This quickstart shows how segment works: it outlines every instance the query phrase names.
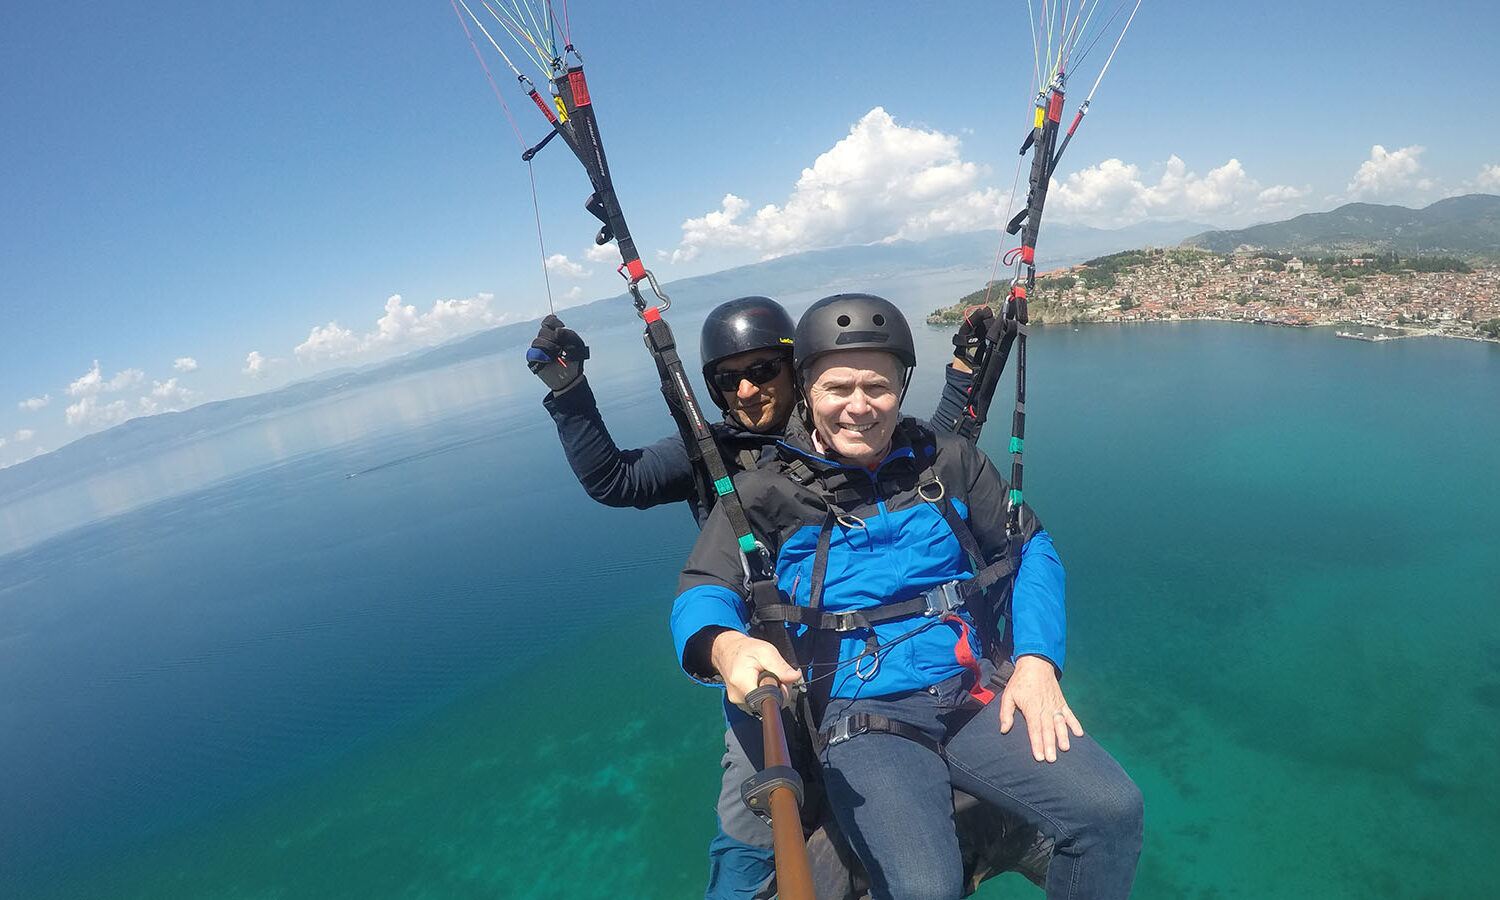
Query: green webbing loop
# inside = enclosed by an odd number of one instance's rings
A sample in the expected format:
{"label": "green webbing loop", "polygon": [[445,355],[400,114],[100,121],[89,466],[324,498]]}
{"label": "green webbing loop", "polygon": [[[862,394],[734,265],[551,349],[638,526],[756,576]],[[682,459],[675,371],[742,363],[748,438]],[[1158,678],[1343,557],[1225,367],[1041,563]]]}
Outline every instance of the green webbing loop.
{"label": "green webbing loop", "polygon": [[1013,454],[1017,454],[1022,452],[1023,443],[1023,439],[1013,435],[1010,442],[1009,452]]}
{"label": "green webbing loop", "polygon": [[747,554],[756,550],[756,541],[753,534],[746,534],[738,537],[738,543],[741,550]]}
{"label": "green webbing loop", "polygon": [[728,475],[715,481],[714,484],[717,493],[721,496],[729,494],[735,490],[731,479]]}
{"label": "green webbing loop", "polygon": [[1011,490],[1009,496],[1010,501],[1013,506],[1019,506],[1022,502],[1022,491],[1018,490]]}

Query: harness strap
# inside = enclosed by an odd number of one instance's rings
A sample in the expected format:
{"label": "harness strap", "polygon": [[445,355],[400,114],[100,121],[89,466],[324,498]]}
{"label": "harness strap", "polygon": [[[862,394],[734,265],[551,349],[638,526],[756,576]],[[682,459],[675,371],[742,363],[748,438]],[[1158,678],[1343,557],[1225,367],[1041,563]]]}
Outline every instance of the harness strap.
{"label": "harness strap", "polygon": [[935,614],[932,599],[925,593],[902,602],[833,613],[789,603],[774,603],[755,610],[755,620],[761,622],[783,622],[822,631],[841,633],[869,629],[877,625],[921,615]]}
{"label": "harness strap", "polygon": [[865,734],[874,733],[890,734],[916,742],[942,757],[946,758],[945,747],[914,726],[879,714],[860,712],[841,719],[832,727],[819,734],[819,754],[828,748]]}
{"label": "harness strap", "polygon": [[[840,641],[836,632],[815,629],[810,632],[811,636],[806,673],[811,686],[808,693],[809,707],[812,717],[809,721],[809,728],[817,729],[831,696],[834,667],[838,665]],[[822,598],[832,532],[837,516],[835,508],[830,506],[824,518],[819,535],[813,563],[808,608],[822,613]],[[827,665],[826,677],[815,677],[813,666]]]}
{"label": "harness strap", "polygon": [[[819,755],[829,747],[867,733],[889,733],[914,741],[946,759],[945,740],[941,742],[933,740],[916,727],[882,715],[869,713],[854,713],[840,720],[824,732],[813,732],[814,748]],[[982,693],[994,697],[994,689],[1003,690],[1014,668],[1008,661],[997,666],[987,686],[979,684],[976,665],[975,686],[968,692],[977,700]],[[955,734],[971,721],[983,708],[981,704],[965,707],[965,714],[948,724],[948,736]]]}
{"label": "harness strap", "polygon": [[663,391],[671,390],[669,404],[682,432],[690,457],[702,463],[713,489],[712,497],[724,506],[751,575],[765,577],[768,566],[749,524],[746,514],[712,432],[693,394],[678,352],[674,334],[656,306],[644,311],[646,342],[663,376]]}

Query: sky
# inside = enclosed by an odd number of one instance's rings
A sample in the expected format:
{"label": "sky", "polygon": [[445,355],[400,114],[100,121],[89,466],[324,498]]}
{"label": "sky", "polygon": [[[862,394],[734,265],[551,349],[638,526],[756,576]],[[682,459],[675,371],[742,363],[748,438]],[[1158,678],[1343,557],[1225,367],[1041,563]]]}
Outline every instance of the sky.
{"label": "sky", "polygon": [[[365,364],[470,332],[619,293],[623,285],[582,204],[590,190],[583,170],[559,140],[524,165],[516,129],[529,145],[547,129],[485,37],[470,25],[516,125],[513,129],[448,0],[314,4],[275,1],[215,6],[172,0],[75,8],[8,0],[0,19],[0,467],[16,464],[127,419],[270,389],[331,368]],[[803,250],[994,228],[1005,218],[1034,91],[1031,19],[1042,0],[980,0],[942,4],[573,0],[566,27],[584,59],[618,195],[645,262],[663,282]],[[1045,220],[1112,228],[1155,218],[1235,227],[1359,201],[1421,206],[1457,193],[1500,193],[1499,63],[1500,3],[1440,0],[1417,6],[1351,1],[1238,3],[1144,0],[1054,178]],[[1091,87],[1114,32],[1074,71],[1069,107]],[[516,48],[477,3],[471,4],[520,67]],[[1119,0],[1101,0],[1101,21]]]}

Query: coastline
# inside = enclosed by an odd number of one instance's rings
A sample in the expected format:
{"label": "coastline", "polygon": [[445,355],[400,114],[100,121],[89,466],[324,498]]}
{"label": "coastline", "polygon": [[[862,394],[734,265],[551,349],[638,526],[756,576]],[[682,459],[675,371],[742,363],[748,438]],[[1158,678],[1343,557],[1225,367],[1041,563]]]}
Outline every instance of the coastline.
{"label": "coastline", "polygon": [[[1038,274],[1028,299],[1031,325],[1206,321],[1307,328],[1334,328],[1336,336],[1376,343],[1411,337],[1456,338],[1500,344],[1500,267],[1445,271],[1376,271],[1379,261],[1359,259],[1339,264],[1241,253],[1222,256],[1188,248],[1148,249],[1117,254]],[[928,315],[928,324],[957,325],[966,309],[986,302],[998,311],[1005,298],[1005,282],[994,282]]]}

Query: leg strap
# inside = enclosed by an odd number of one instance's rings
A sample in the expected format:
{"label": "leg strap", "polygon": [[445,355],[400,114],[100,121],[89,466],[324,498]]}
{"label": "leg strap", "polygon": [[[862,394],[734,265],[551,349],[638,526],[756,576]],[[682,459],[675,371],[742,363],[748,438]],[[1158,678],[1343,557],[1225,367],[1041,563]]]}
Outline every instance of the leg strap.
{"label": "leg strap", "polygon": [[940,756],[945,756],[945,748],[916,727],[882,715],[869,713],[856,713],[838,721],[833,727],[822,732],[820,736],[824,749],[867,733],[888,733],[916,742]]}

